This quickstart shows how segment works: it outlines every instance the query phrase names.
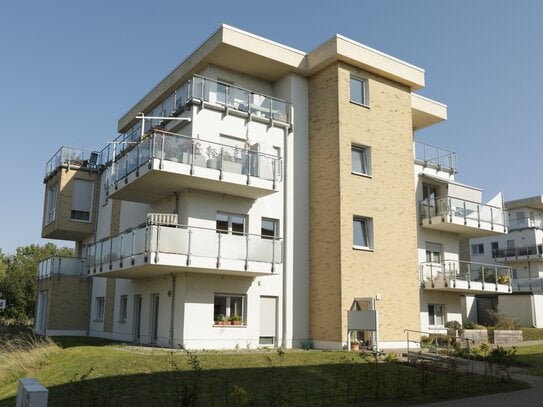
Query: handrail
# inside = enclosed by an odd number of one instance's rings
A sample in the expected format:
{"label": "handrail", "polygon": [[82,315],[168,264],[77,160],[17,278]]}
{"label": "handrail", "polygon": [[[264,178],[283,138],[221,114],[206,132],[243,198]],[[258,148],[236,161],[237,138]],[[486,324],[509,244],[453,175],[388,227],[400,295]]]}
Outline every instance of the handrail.
{"label": "handrail", "polygon": [[454,199],[468,203],[474,204],[479,206],[493,208],[505,211],[509,211],[508,210],[507,208],[491,205],[486,204],[479,202],[473,201],[459,197],[458,197],[447,195],[443,196],[441,196],[430,199],[427,198],[420,201],[419,200],[419,204],[423,204],[432,205],[433,202],[435,202],[446,199]]}

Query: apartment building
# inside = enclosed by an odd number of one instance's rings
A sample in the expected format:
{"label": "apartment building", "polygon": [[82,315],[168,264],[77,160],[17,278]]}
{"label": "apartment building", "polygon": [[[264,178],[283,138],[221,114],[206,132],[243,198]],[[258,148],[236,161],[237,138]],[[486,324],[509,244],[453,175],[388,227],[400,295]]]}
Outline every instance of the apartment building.
{"label": "apartment building", "polygon": [[491,305],[501,311],[518,319],[522,326],[543,327],[543,199],[541,195],[534,196],[505,202],[505,206],[509,212],[509,230],[507,234],[493,237],[477,238],[469,240],[471,258],[477,261],[492,262],[496,264],[512,267],[512,287],[514,296],[495,296]]}
{"label": "apartment building", "polygon": [[[310,338],[318,348],[344,349],[356,337],[370,347],[389,348],[405,345],[404,329],[425,330],[430,325],[439,328],[444,319],[461,319],[463,299],[491,289],[489,281],[477,281],[474,270],[462,281],[457,242],[460,235],[474,236],[506,233],[503,208],[480,204],[480,191],[454,182],[455,166],[443,166],[437,157],[415,151],[415,131],[446,120],[446,106],[413,93],[424,86],[424,70],[339,35],[306,53],[224,25],[119,119],[119,135],[102,149],[88,152],[62,147],[46,165],[43,237],[76,241],[78,259],[50,259],[40,265],[37,332],[51,334],[70,329],[49,325],[50,315],[63,313],[70,306],[50,301],[56,295],[45,283],[56,278],[57,286],[74,279],[88,283],[86,331],[72,329],[76,333],[163,346],[212,349],[285,345],[291,348]],[[492,289],[507,292],[510,286],[494,283]],[[476,202],[476,220],[470,201]],[[453,261],[460,268],[451,273]],[[445,213],[446,201],[452,209]]]}

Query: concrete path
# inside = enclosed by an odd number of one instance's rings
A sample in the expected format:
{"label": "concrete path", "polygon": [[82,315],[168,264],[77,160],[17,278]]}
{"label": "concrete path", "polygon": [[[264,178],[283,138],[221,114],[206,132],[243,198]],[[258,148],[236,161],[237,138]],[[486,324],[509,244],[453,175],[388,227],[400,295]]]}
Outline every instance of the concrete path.
{"label": "concrete path", "polygon": [[[514,406],[530,407],[534,406],[543,406],[543,377],[526,375],[517,372],[524,370],[517,368],[511,368],[512,375],[513,379],[527,383],[532,387],[529,389],[503,393],[498,393],[475,397],[425,404],[422,406],[433,407],[498,407],[505,406],[509,407]],[[519,346],[517,347],[536,345],[542,345],[543,341],[526,341],[526,342],[515,344],[508,344],[507,347],[512,346]],[[480,362],[474,362],[474,372],[479,373],[484,373],[484,363]]]}

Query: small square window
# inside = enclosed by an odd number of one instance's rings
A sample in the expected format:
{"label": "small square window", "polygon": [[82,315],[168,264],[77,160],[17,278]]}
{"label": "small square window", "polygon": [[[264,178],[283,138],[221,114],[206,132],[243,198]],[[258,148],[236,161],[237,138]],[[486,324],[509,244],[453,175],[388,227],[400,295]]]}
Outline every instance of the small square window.
{"label": "small square window", "polygon": [[350,101],[362,105],[367,106],[369,105],[368,100],[368,83],[367,79],[364,79],[352,77],[350,79]]}
{"label": "small square window", "polygon": [[370,148],[363,146],[357,146],[353,145],[351,149],[352,163],[352,173],[358,174],[371,175]]}
{"label": "small square window", "polygon": [[279,221],[276,219],[269,218],[265,218],[263,217],[261,221],[261,234],[262,238],[267,239],[277,239],[279,236]]}
{"label": "small square window", "polygon": [[214,316],[213,314],[214,321],[218,321],[227,320],[232,321],[234,325],[240,324],[241,325],[245,325],[245,314],[246,312],[245,308],[246,300],[245,295],[233,294],[215,294],[214,299]]}
{"label": "small square window", "polygon": [[355,248],[368,249],[373,249],[372,226],[372,221],[370,218],[354,217],[353,220],[353,245]]}
{"label": "small square window", "polygon": [[472,244],[471,247],[471,254],[474,255],[480,255],[484,254],[484,244],[482,243],[478,244]]}

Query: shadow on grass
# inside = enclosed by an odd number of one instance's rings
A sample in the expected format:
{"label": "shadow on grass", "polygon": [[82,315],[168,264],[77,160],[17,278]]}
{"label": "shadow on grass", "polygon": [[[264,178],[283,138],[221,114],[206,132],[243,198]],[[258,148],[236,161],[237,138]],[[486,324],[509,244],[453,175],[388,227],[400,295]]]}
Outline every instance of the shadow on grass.
{"label": "shadow on grass", "polygon": [[78,336],[56,336],[51,338],[57,345],[64,349],[75,347],[84,346],[96,346],[119,345],[126,344],[125,342],[117,341],[103,338]]}
{"label": "shadow on grass", "polygon": [[[120,375],[109,377],[95,377],[93,370],[81,372],[67,383],[49,387],[49,406],[162,406],[170,405],[193,406],[313,406],[318,405],[341,406],[364,405],[392,406],[405,405],[472,396],[488,393],[522,389],[528,387],[521,383],[490,382],[481,376],[466,376],[457,372],[434,371],[430,366],[415,368],[389,363],[346,363],[288,367],[274,366],[259,368],[245,368],[202,370],[193,364],[193,370],[180,370],[172,362],[172,371],[143,374]],[[0,406],[13,406],[15,399],[11,398],[0,401]]]}

